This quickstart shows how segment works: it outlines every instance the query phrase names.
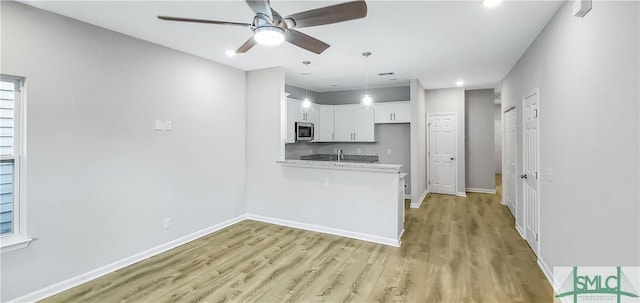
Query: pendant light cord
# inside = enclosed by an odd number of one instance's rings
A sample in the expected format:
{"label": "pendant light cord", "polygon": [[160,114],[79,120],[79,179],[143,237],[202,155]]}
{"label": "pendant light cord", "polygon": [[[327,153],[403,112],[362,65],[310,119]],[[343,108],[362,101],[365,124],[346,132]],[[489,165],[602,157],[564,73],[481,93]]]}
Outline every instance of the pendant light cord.
{"label": "pendant light cord", "polygon": [[305,99],[308,100],[308,81],[309,71],[309,67],[308,67],[311,62],[309,61],[303,61],[303,65],[304,63],[306,67],[305,78]]}
{"label": "pendant light cord", "polygon": [[371,54],[371,52],[363,52],[362,54],[365,58],[365,95],[368,95],[368,58]]}

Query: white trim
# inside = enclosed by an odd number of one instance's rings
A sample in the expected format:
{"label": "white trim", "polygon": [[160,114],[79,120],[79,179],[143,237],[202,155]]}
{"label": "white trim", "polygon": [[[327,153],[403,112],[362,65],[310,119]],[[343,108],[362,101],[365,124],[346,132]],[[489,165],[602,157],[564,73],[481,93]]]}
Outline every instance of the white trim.
{"label": "white trim", "polygon": [[3,253],[12,251],[28,247],[34,239],[15,236],[11,236],[4,238],[0,239],[0,252]]}
{"label": "white trim", "polygon": [[501,198],[500,204],[505,206],[509,206],[508,205],[503,198],[502,200]]}
{"label": "white trim", "polygon": [[457,192],[455,195],[459,197],[467,197],[466,192]]}
{"label": "white trim", "polygon": [[558,287],[553,278],[553,274],[552,272],[544,260],[540,257],[538,257],[537,263],[540,268],[548,281],[551,285],[554,291],[554,293],[557,293]]}
{"label": "white trim", "polygon": [[[452,193],[439,193],[442,194],[454,194],[459,197],[459,193],[454,193],[458,188],[458,160],[459,156],[458,137],[458,133],[460,130],[460,122],[458,118],[457,112],[440,112],[436,113],[426,113],[426,132],[427,138],[430,138],[430,133],[429,127],[430,121],[431,116],[440,116],[453,115],[455,119],[454,145],[454,152],[456,160],[453,161],[454,169],[454,187]],[[431,168],[430,164],[430,139],[427,139],[425,143],[427,155],[426,154],[427,178],[428,182],[431,180],[430,175]],[[466,192],[463,196],[466,197]]]}
{"label": "white trim", "polygon": [[12,300],[8,302],[32,302],[39,301],[82,284],[143,260],[177,247],[222,229],[242,221],[246,219],[246,215],[241,215],[193,233],[149,249],[125,258],[106,265],[55,284],[49,286]]}
{"label": "white trim", "polygon": [[396,247],[400,247],[401,243],[400,239],[395,239],[382,237],[361,233],[344,230],[328,227],[321,226],[305,223],[275,218],[251,214],[247,214],[247,219],[267,223],[317,232],[335,235],[354,239],[377,243]]}
{"label": "white trim", "polygon": [[413,208],[420,208],[421,205],[423,201],[426,197],[429,192],[428,188],[427,191],[426,189],[418,200],[418,202],[414,203],[413,200],[410,204],[410,207]]}
{"label": "white trim", "polygon": [[494,189],[488,189],[470,188],[466,188],[467,193],[468,192],[479,193],[492,194],[496,194],[496,190]]}
{"label": "white trim", "polygon": [[518,233],[521,237],[522,238],[526,241],[526,238],[520,227],[516,224],[515,223],[515,228]]}
{"label": "white trim", "polygon": [[411,195],[405,194],[404,195],[404,199],[409,199],[410,200],[411,199]]}

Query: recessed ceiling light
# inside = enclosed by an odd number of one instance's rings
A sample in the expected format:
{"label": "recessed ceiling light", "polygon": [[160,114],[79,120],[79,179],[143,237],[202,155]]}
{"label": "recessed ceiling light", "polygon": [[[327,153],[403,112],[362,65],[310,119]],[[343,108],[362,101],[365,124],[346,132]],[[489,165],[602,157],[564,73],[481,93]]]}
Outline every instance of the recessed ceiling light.
{"label": "recessed ceiling light", "polygon": [[502,0],[483,0],[483,2],[484,6],[488,7],[492,7],[496,6],[502,2]]}
{"label": "recessed ceiling light", "polygon": [[456,84],[458,86],[463,86],[464,84],[464,82],[462,81],[457,81]]}
{"label": "recessed ceiling light", "polygon": [[232,57],[236,55],[236,52],[232,50],[229,50],[225,51],[225,53],[228,57]]}

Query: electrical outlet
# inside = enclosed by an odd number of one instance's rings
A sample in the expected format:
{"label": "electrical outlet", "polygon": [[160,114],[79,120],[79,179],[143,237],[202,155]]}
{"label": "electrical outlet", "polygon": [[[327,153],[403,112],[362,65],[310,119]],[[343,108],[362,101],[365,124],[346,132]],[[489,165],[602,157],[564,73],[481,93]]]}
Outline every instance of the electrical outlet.
{"label": "electrical outlet", "polygon": [[310,155],[313,154],[313,150],[311,149],[309,149],[309,153]]}
{"label": "electrical outlet", "polygon": [[165,218],[164,221],[164,227],[165,229],[169,229],[171,226],[171,218],[169,217],[170,218]]}
{"label": "electrical outlet", "polygon": [[362,153],[361,148],[358,148],[357,151],[358,154],[361,154]]}
{"label": "electrical outlet", "polygon": [[325,177],[323,185],[324,187],[328,187],[329,185],[329,180],[330,179],[326,178]]}
{"label": "electrical outlet", "polygon": [[387,154],[389,155],[393,154],[392,153],[391,149],[387,149]]}

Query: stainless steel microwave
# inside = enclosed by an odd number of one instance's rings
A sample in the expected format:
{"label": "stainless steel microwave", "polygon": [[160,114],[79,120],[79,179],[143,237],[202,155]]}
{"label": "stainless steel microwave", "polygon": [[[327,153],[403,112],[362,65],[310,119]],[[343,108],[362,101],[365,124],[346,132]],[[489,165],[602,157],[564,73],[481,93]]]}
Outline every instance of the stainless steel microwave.
{"label": "stainless steel microwave", "polygon": [[314,138],[314,125],[313,123],[303,122],[296,122],[295,125],[296,141],[312,141]]}

